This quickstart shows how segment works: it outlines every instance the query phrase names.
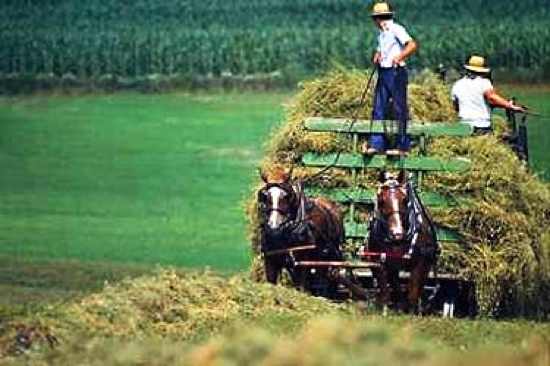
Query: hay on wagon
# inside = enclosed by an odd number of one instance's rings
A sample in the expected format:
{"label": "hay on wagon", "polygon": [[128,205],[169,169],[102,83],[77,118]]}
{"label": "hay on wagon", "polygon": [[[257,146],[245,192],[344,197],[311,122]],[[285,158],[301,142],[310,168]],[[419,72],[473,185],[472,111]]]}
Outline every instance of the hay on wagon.
{"label": "hay on wagon", "polygon": [[[509,147],[502,143],[498,136],[506,127],[504,119],[496,117],[496,135],[464,138],[439,138],[431,140],[428,148],[430,155],[442,157],[467,157],[472,161],[471,168],[467,173],[431,173],[425,181],[424,188],[459,199],[461,203],[457,208],[431,210],[436,222],[456,230],[466,239],[463,243],[444,246],[440,262],[441,269],[475,281],[477,301],[482,315],[508,314],[548,314],[550,307],[548,296],[550,283],[550,186],[530,172],[516,157]],[[364,104],[360,104],[360,94],[367,81],[367,72],[338,70],[319,78],[302,84],[299,92],[287,107],[286,121],[272,136],[267,145],[266,155],[260,166],[267,172],[278,167],[299,164],[302,155],[307,151],[322,153],[351,150],[351,141],[345,137],[331,133],[306,133],[302,126],[305,118],[314,116],[370,119],[371,111],[372,89]],[[432,74],[423,72],[409,86],[409,104],[411,119],[427,121],[457,121],[450,98],[449,87]],[[255,258],[252,270],[254,278],[262,279],[262,263],[259,252],[259,222],[254,193],[246,203],[246,212],[249,224],[249,236]],[[351,174],[342,169],[330,169],[320,184],[329,187],[350,186]],[[314,174],[318,169],[294,167],[294,176],[303,178]],[[372,187],[375,183],[373,174],[359,174],[359,184]]]}

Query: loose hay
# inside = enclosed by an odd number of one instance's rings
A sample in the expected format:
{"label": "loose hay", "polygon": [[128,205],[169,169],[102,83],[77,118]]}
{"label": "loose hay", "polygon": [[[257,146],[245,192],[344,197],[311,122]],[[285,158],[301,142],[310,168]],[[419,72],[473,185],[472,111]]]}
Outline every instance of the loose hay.
{"label": "loose hay", "polygon": [[[313,298],[292,289],[254,282],[242,275],[226,278],[208,272],[178,273],[173,270],[159,270],[156,275],[125,280],[115,285],[106,285],[103,291],[85,297],[79,301],[52,307],[29,319],[15,320],[0,326],[0,358],[27,352],[28,350],[49,348],[49,338],[62,345],[73,339],[86,339],[93,337],[132,340],[148,337],[159,337],[176,341],[191,340],[216,334],[229,324],[244,321],[258,321],[264,318],[293,318],[299,325],[320,314],[347,314],[351,310],[343,305],[335,304],[321,298]],[[33,336],[28,345],[19,343],[17,335],[32,332]]]}
{"label": "loose hay", "polygon": [[[237,323],[222,333],[197,344],[169,339],[147,338],[122,341],[118,339],[88,338],[74,342],[49,352],[18,360],[20,365],[98,365],[180,365],[184,366],[207,365],[241,366],[256,365],[270,366],[281,365],[291,366],[374,365],[397,365],[426,366],[437,365],[530,366],[534,365],[547,366],[550,342],[547,325],[517,324],[501,322],[494,324],[475,322],[462,323],[430,318],[419,321],[394,318],[361,318],[328,316],[313,319],[294,332],[277,333],[255,324]],[[496,342],[487,340],[498,335],[507,334]]]}
{"label": "loose hay", "polygon": [[[527,170],[510,149],[496,137],[506,128],[504,120],[496,118],[496,136],[461,138],[440,138],[430,141],[429,150],[432,155],[443,157],[469,157],[473,164],[467,173],[431,173],[425,181],[425,188],[458,198],[462,204],[458,208],[431,210],[436,222],[458,230],[467,240],[462,244],[444,246],[440,263],[443,269],[475,281],[480,312],[485,315],[526,314],[547,316],[550,306],[543,296],[550,283],[548,226],[550,222],[550,186]],[[267,152],[262,164],[262,169],[269,170],[281,165],[287,166],[298,163],[304,152],[311,151],[322,153],[338,151],[351,151],[351,141],[345,137],[329,133],[306,133],[302,127],[305,118],[313,116],[369,119],[371,114],[372,87],[364,105],[360,105],[360,95],[367,81],[367,74],[359,71],[339,71],[330,72],[327,76],[303,84],[300,91],[288,107],[286,123],[274,133],[267,146]],[[409,87],[409,105],[412,119],[428,121],[453,121],[457,119],[451,102],[449,88],[430,73],[422,73]],[[253,278],[262,279],[262,263],[259,256],[259,229],[255,194],[246,202],[246,213],[249,223],[249,238],[256,258],[252,267]],[[320,184],[331,187],[350,185],[351,177],[345,170],[330,169]],[[359,175],[359,184],[363,186],[375,185],[373,174]],[[295,168],[295,176],[302,178],[312,175],[317,169]]]}

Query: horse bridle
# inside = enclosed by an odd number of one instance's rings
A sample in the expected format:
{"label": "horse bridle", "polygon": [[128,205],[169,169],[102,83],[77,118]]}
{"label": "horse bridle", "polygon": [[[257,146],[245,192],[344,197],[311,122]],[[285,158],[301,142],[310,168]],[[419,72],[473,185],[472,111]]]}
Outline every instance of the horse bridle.
{"label": "horse bridle", "polygon": [[[381,225],[384,231],[387,233],[389,232],[389,227],[388,220],[386,217],[390,217],[391,215],[398,214],[400,218],[404,221],[406,220],[407,227],[412,226],[408,219],[408,210],[401,211],[403,210],[393,210],[384,213],[386,218],[380,214],[377,215],[377,219]],[[410,230],[406,230],[406,235],[404,235],[403,239],[399,241],[389,240],[391,242],[407,242],[411,239],[412,235],[411,236]],[[403,186],[397,183],[392,184],[388,184],[384,186],[391,190],[398,189]],[[379,213],[383,212],[378,208]],[[403,220],[403,215],[406,218]]]}
{"label": "horse bridle", "polygon": [[292,220],[296,215],[295,213],[294,215],[290,212],[286,212],[279,208],[272,208],[274,207],[267,208],[265,204],[264,195],[266,198],[268,192],[271,188],[276,187],[280,189],[292,198],[291,201],[292,202],[291,207],[297,207],[297,202],[298,198],[295,190],[291,184],[287,182],[282,183],[266,183],[258,192],[258,201],[260,204],[260,208],[263,212],[270,213],[274,211],[279,213],[287,219],[283,222],[282,226],[286,223]]}

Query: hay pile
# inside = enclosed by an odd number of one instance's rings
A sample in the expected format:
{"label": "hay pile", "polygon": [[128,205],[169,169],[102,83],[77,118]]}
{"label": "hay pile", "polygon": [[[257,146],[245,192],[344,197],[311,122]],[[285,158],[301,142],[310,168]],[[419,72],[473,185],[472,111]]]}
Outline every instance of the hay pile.
{"label": "hay pile", "polygon": [[[430,142],[428,149],[433,156],[446,157],[468,157],[472,162],[471,169],[466,174],[431,173],[423,188],[458,198],[462,204],[457,208],[431,211],[437,223],[457,229],[467,239],[462,245],[448,245],[444,247],[441,262],[443,269],[473,279],[476,283],[478,305],[483,315],[521,314],[544,315],[549,313],[550,307],[547,296],[550,280],[550,230],[550,190],[548,185],[529,172],[516,158],[509,148],[493,136],[464,138],[438,138]],[[352,143],[344,137],[329,133],[306,133],[301,126],[305,118],[312,116],[351,118],[355,112],[358,118],[370,119],[372,92],[367,96],[365,105],[356,113],[361,93],[367,81],[367,74],[356,71],[334,71],[326,76],[303,84],[301,90],[288,107],[286,123],[275,133],[269,142],[262,168],[268,172],[276,167],[297,164],[305,151],[328,152],[349,151]],[[411,119],[429,121],[455,121],[456,117],[449,95],[449,88],[433,75],[426,73],[419,76],[408,88]],[[257,210],[253,194],[247,204],[247,215],[249,222],[249,235],[256,258],[252,271],[256,278],[261,278],[261,261],[258,255],[258,223]],[[349,186],[351,178],[347,171],[332,169],[320,184],[332,187]],[[359,184],[367,187],[375,184],[374,175],[368,172],[359,176]],[[295,176],[307,177],[317,170],[307,168],[294,168]],[[499,119],[497,133],[506,128],[503,121]]]}
{"label": "hay pile", "polygon": [[[325,317],[312,320],[295,332],[280,334],[276,331],[252,324],[243,323],[237,324],[218,335],[198,344],[172,340],[148,338],[128,341],[95,338],[82,340],[51,351],[18,360],[21,365],[190,365],[233,365],[237,366],[258,365],[316,366],[335,365],[412,365],[422,366],[439,365],[477,365],[490,366],[547,365],[549,343],[547,326],[530,327],[526,324],[520,329],[511,324],[497,324],[501,335],[506,332],[507,341],[487,342],[494,335],[487,325],[477,324],[484,332],[468,327],[461,327],[459,323],[437,319],[427,320],[425,324],[405,323],[399,318],[359,318]],[[422,327],[444,333],[436,341],[420,335]]]}
{"label": "hay pile", "polygon": [[7,324],[0,324],[0,358],[26,351],[27,345],[16,340],[16,335],[29,337],[28,347],[42,349],[76,339],[101,338],[115,338],[126,341],[148,337],[178,340],[194,340],[215,334],[228,325],[244,321],[269,321],[275,319],[291,319],[299,325],[320,314],[336,314],[349,312],[349,308],[305,295],[292,289],[253,282],[243,275],[227,278],[207,272],[180,274],[172,270],[159,270],[156,275],[124,280],[115,285],[106,285],[103,291],[85,297],[75,302],[51,307],[38,313],[31,319],[14,320]]}
{"label": "hay pile", "polygon": [[155,275],[126,280],[116,285],[107,285],[104,290],[69,303],[50,307],[28,317],[0,324],[0,364],[43,365],[170,365],[325,365],[344,364],[463,365],[466,356],[470,365],[547,365],[550,340],[550,324],[524,321],[506,322],[484,321],[460,322],[432,317],[415,317],[367,315],[362,307],[339,305],[286,288],[253,282],[241,276],[227,278],[208,273],[179,274],[171,270],[160,270]]}

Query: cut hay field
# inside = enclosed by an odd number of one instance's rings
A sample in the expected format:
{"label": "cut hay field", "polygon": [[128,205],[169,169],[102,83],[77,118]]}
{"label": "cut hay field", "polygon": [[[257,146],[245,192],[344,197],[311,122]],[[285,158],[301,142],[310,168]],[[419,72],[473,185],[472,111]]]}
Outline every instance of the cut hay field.
{"label": "cut hay field", "polygon": [[[253,282],[239,275],[224,279],[211,273],[195,272],[178,273],[163,270],[150,275],[118,283],[101,291],[64,304],[58,304],[21,317],[0,319],[0,363],[18,365],[284,365],[292,366],[315,365],[417,365],[547,366],[550,355],[550,323],[529,321],[460,320],[396,315],[383,317],[352,304],[335,304],[321,298],[315,298],[288,288]],[[14,336],[18,333],[27,335],[32,346],[30,351]],[[59,343],[52,349],[48,344],[54,340]]]}

